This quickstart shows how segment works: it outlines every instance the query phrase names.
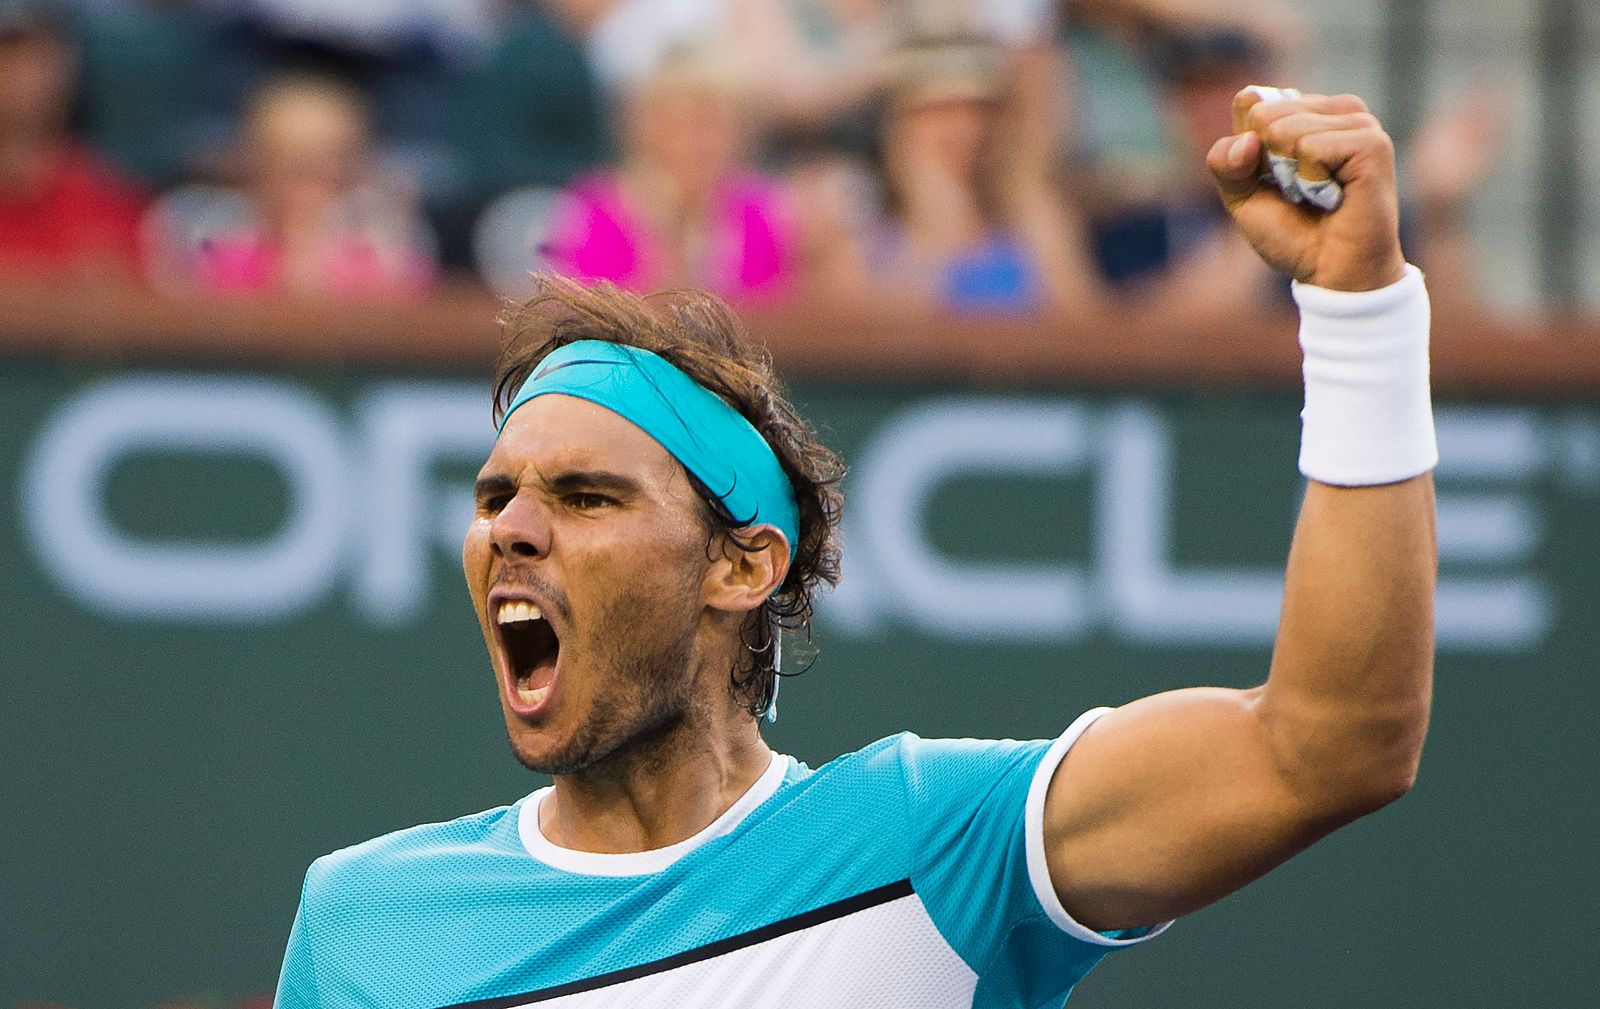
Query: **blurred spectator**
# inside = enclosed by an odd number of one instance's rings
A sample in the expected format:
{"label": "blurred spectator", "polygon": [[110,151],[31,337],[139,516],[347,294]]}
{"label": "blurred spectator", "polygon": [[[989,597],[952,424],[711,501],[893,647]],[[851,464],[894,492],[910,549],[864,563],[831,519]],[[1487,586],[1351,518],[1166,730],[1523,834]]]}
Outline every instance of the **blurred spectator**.
{"label": "blurred spectator", "polygon": [[118,175],[71,135],[69,127],[77,65],[74,44],[63,22],[44,5],[0,0],[0,275],[74,277],[89,281],[126,280],[136,276],[138,257],[137,232],[141,195],[132,183]]}
{"label": "blurred spectator", "polygon": [[581,171],[594,167],[611,154],[604,98],[575,29],[537,2],[520,2],[507,11],[494,46],[463,76],[449,127],[456,147],[462,152],[472,178],[471,191],[479,202],[517,186],[563,186]]}
{"label": "blurred spectator", "polygon": [[901,78],[889,102],[881,143],[889,217],[869,240],[868,258],[879,282],[920,299],[960,310],[1017,312],[1095,308],[1099,299],[1075,226],[1052,172],[1053,145],[1034,108],[1020,98],[1038,94],[1038,88],[1007,89],[1007,78],[1017,81],[1017,71],[1037,71],[1038,64],[1005,65],[1006,52],[987,42],[958,39],[921,44],[906,51]]}
{"label": "blurred spectator", "polygon": [[248,18],[266,35],[283,40],[312,43],[353,54],[395,60],[433,56],[482,44],[490,34],[495,0],[411,0],[405,3],[388,3],[371,0],[217,0]]}
{"label": "blurred spectator", "polygon": [[548,0],[549,5],[580,35],[602,85],[620,94],[638,87],[673,52],[691,48],[719,48],[736,66],[753,93],[761,94],[765,124],[786,132],[818,132],[865,105],[879,93],[889,77],[888,59],[900,28],[893,15],[902,0]]}
{"label": "blurred spectator", "polygon": [[[1165,302],[1179,312],[1236,311],[1286,296],[1286,286],[1273,275],[1232,228],[1204,161],[1213,142],[1232,133],[1232,97],[1247,84],[1275,81],[1275,53],[1265,40],[1240,28],[1204,27],[1154,32],[1144,40],[1159,107],[1165,113],[1173,154],[1157,175],[1141,174],[1130,183],[1114,170],[1083,175],[1090,189],[1086,202],[1096,208],[1091,221],[1094,252],[1103,276],[1116,287],[1137,288],[1152,309]],[[1218,276],[1230,278],[1226,285],[1214,282]]]}
{"label": "blurred spectator", "polygon": [[1482,281],[1467,222],[1471,203],[1500,162],[1507,126],[1507,96],[1500,88],[1482,86],[1439,104],[1421,119],[1421,127],[1401,157],[1403,197],[1407,205],[1402,216],[1411,258],[1426,271],[1435,300],[1469,311],[1483,311]]}
{"label": "blurred spectator", "polygon": [[[1095,255],[1105,278],[1118,287],[1138,288],[1149,304],[1162,302],[1195,312],[1230,311],[1283,294],[1285,284],[1269,273],[1236,235],[1203,162],[1215,139],[1232,133],[1231,100],[1245,85],[1284,81],[1277,40],[1296,37],[1286,21],[1269,22],[1270,32],[1262,35],[1253,16],[1248,24],[1223,25],[1219,11],[1210,8],[1207,16],[1141,26],[1140,55],[1154,72],[1155,107],[1164,112],[1173,153],[1170,166],[1152,179],[1136,171],[1130,180],[1114,159],[1109,170],[1091,174]],[[1437,301],[1472,302],[1475,287],[1470,246],[1463,225],[1466,205],[1494,163],[1504,119],[1495,95],[1484,92],[1447,104],[1425,120],[1426,126],[1401,159],[1408,185],[1402,223],[1410,256],[1428,270]],[[1182,4],[1153,4],[1157,8],[1185,9]],[[1233,278],[1230,284],[1214,284],[1217,275]]]}
{"label": "blurred spectator", "polygon": [[735,47],[728,44],[736,35],[744,0],[548,0],[550,7],[582,35],[589,60],[603,86],[617,96],[640,88],[671,54],[697,48],[722,49],[726,58],[735,58]]}
{"label": "blurred spectator", "polygon": [[1158,34],[1207,34],[1247,26],[1251,35],[1277,51],[1287,51],[1297,44],[1302,34],[1302,21],[1284,0],[1062,0],[1062,6],[1074,19],[1105,25],[1116,25],[1134,32],[1150,32]]}
{"label": "blurred spectator", "polygon": [[235,93],[230,86],[233,58],[219,49],[225,39],[212,5],[204,0],[76,0],[82,63],[80,103],[85,134],[96,150],[152,187],[168,187],[211,166],[229,138]]}
{"label": "blurred spectator", "polygon": [[1137,42],[1121,29],[1101,24],[1074,22],[1063,37],[1071,68],[1069,83],[1056,104],[1063,125],[1060,158],[1072,167],[1072,183],[1085,193],[1085,204],[1100,212],[1108,199],[1117,205],[1133,200],[1158,198],[1178,160],[1162,84]]}
{"label": "blurred spectator", "polygon": [[267,82],[250,103],[245,120],[247,191],[254,219],[232,232],[211,237],[200,252],[195,275],[201,289],[222,294],[289,294],[302,297],[402,296],[420,293],[428,287],[436,273],[423,226],[412,201],[396,184],[377,175],[371,164],[370,132],[362,99],[352,88],[329,78],[290,74]]}
{"label": "blurred spectator", "polygon": [[963,37],[980,38],[1013,50],[1038,46],[1049,42],[1058,21],[1059,0],[885,0],[890,6],[902,40]]}
{"label": "blurred spectator", "polygon": [[749,64],[771,125],[791,141],[807,136],[869,149],[870,139],[856,140],[871,124],[865,113],[892,80],[893,55],[901,29],[893,16],[893,0],[743,0],[743,15],[739,28],[739,43],[751,57]]}
{"label": "blurred spectator", "polygon": [[[1161,98],[1168,113],[1175,146],[1175,162],[1166,173],[1158,192],[1145,194],[1135,192],[1109,193],[1097,205],[1117,208],[1115,213],[1097,218],[1094,225],[1096,255],[1107,278],[1117,285],[1148,279],[1229,230],[1227,214],[1216,194],[1203,160],[1213,142],[1233,131],[1231,112],[1233,95],[1250,83],[1273,80],[1270,54],[1260,42],[1240,30],[1169,34],[1154,47],[1153,61],[1167,92]],[[1129,201],[1119,206],[1118,195]]]}
{"label": "blurred spectator", "polygon": [[1299,38],[1299,22],[1281,2],[1267,0],[1063,0],[1069,30],[1060,35],[1072,57],[1074,90],[1058,104],[1072,118],[1071,143],[1062,153],[1075,164],[1075,174],[1094,187],[1090,204],[1098,208],[1130,201],[1160,201],[1173,178],[1188,179],[1193,168],[1192,145],[1170,112],[1172,86],[1166,74],[1164,50],[1174,41],[1240,38],[1257,51],[1246,58],[1256,63],[1261,55],[1280,56],[1290,51]]}
{"label": "blurred spectator", "polygon": [[225,12],[240,57],[252,81],[283,72],[322,74],[350,82],[367,98],[376,156],[398,174],[415,181],[420,201],[431,211],[444,214],[446,224],[454,223],[470,182],[467,166],[449,140],[456,93],[462,78],[495,41],[498,13],[506,0],[411,0],[405,3],[376,0],[209,0]]}
{"label": "blurred spectator", "polygon": [[702,287],[729,298],[746,301],[767,299],[790,291],[798,279],[804,247],[798,217],[782,185],[747,166],[753,109],[735,66],[710,46],[673,53],[621,104],[622,159],[616,168],[577,180],[555,211],[545,254],[557,271],[586,280],[603,279],[640,291],[675,285]]}

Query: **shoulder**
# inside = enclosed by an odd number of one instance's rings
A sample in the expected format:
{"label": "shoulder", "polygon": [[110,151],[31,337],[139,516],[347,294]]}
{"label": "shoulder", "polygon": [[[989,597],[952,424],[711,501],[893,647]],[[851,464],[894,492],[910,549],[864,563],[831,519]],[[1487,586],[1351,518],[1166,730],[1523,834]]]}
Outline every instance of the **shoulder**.
{"label": "shoulder", "polygon": [[902,751],[907,739],[917,739],[912,733],[904,732],[882,738],[853,751],[839,755],[815,770],[803,769],[802,781],[823,780],[856,775],[881,776],[897,775]]}
{"label": "shoulder", "polygon": [[924,738],[912,732],[901,732],[840,756],[821,767],[790,780],[790,786],[813,787],[837,786],[846,789],[890,790],[913,794],[943,779],[960,780],[973,785],[979,780],[1036,765],[1050,744],[1049,740],[1031,740],[959,738]]}
{"label": "shoulder", "polygon": [[719,187],[725,196],[742,202],[757,203],[785,199],[788,194],[788,187],[782,180],[753,169],[740,168],[729,172],[720,180]]}
{"label": "shoulder", "polygon": [[141,186],[86,146],[79,144],[70,148],[62,164],[62,175],[67,185],[76,197],[90,199],[101,205],[98,209],[110,208],[134,214],[146,200],[146,194]]}
{"label": "shoulder", "polygon": [[856,750],[842,754],[814,769],[789,757],[789,768],[775,795],[763,805],[753,820],[776,818],[802,813],[809,818],[836,815],[848,818],[867,810],[875,810],[878,815],[898,815],[904,808],[904,776],[901,769],[900,752],[905,733],[877,740]]}
{"label": "shoulder", "polygon": [[427,878],[439,878],[450,874],[453,868],[479,858],[490,858],[511,850],[516,843],[515,805],[495,808],[442,822],[425,824],[399,830],[327,854],[314,861],[306,874],[306,899],[311,900],[339,900],[359,893],[412,885]]}
{"label": "shoulder", "polygon": [[622,213],[625,203],[621,178],[615,171],[602,169],[581,174],[571,180],[563,191],[564,198],[571,204],[616,215]]}
{"label": "shoulder", "polygon": [[907,800],[914,806],[961,807],[995,797],[996,792],[1024,791],[1050,744],[1048,740],[988,739],[980,738],[925,738],[907,733],[896,737],[893,758],[902,776]]}
{"label": "shoulder", "polygon": [[783,180],[748,169],[740,169],[730,173],[719,182],[720,196],[728,212],[744,215],[756,215],[771,223],[792,224],[798,219],[798,212],[791,189]]}
{"label": "shoulder", "polygon": [[891,762],[901,767],[931,762],[980,763],[1004,762],[1036,756],[1049,746],[1051,740],[1022,740],[1007,738],[943,737],[927,738],[912,732],[902,732],[879,741],[851,756],[871,754],[871,758],[881,762]]}

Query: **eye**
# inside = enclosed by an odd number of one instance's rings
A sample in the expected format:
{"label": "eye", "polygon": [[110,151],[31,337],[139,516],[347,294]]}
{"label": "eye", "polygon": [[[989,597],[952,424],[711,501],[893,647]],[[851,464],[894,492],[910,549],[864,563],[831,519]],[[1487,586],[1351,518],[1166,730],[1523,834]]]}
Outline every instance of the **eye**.
{"label": "eye", "polygon": [[495,515],[502,511],[512,498],[510,494],[498,493],[479,498],[478,508],[481,513]]}
{"label": "eye", "polygon": [[589,492],[577,492],[567,495],[566,499],[568,504],[576,510],[594,510],[616,504],[614,499],[601,494]]}

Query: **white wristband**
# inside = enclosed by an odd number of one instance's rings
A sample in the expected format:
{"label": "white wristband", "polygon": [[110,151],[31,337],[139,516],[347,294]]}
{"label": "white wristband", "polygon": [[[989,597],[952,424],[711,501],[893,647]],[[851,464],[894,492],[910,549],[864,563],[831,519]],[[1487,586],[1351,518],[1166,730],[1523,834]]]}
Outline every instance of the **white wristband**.
{"label": "white wristband", "polygon": [[1300,342],[1304,352],[1305,401],[1299,467],[1312,480],[1344,487],[1396,483],[1431,470],[1438,462],[1429,383],[1429,300],[1421,271],[1408,264],[1404,278],[1387,288],[1366,292],[1344,292],[1295,283],[1292,292],[1301,312]]}

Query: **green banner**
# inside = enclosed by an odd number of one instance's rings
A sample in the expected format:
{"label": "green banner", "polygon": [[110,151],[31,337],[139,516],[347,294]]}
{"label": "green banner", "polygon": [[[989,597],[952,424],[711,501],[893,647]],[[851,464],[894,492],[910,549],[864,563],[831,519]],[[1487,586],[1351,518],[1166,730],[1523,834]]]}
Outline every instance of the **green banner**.
{"label": "green banner", "polygon": [[[0,873],[0,1007],[41,1003],[85,1009],[239,1005],[271,990],[304,866],[321,853],[393,829],[511,802],[541,784],[510,759],[494,688],[458,569],[473,476],[492,435],[486,380],[411,376],[87,369],[12,362],[0,371],[0,589],[5,858]],[[814,764],[902,728],[928,735],[1051,737],[1085,708],[1197,682],[1244,686],[1264,678],[1300,482],[1294,468],[1297,402],[1285,395],[995,391],[800,383],[796,398],[848,461],[845,582],[822,606],[814,667],[786,685],[773,745]],[[1600,760],[1591,712],[1600,705],[1600,410],[1585,405],[1447,404],[1441,407],[1439,681],[1434,727],[1418,788],[1400,804],[1331,838],[1271,876],[1135,952],[1116,954],[1082,985],[1073,1006],[1520,1006],[1586,1003],[1600,984],[1586,921],[1600,894],[1593,853]]]}

